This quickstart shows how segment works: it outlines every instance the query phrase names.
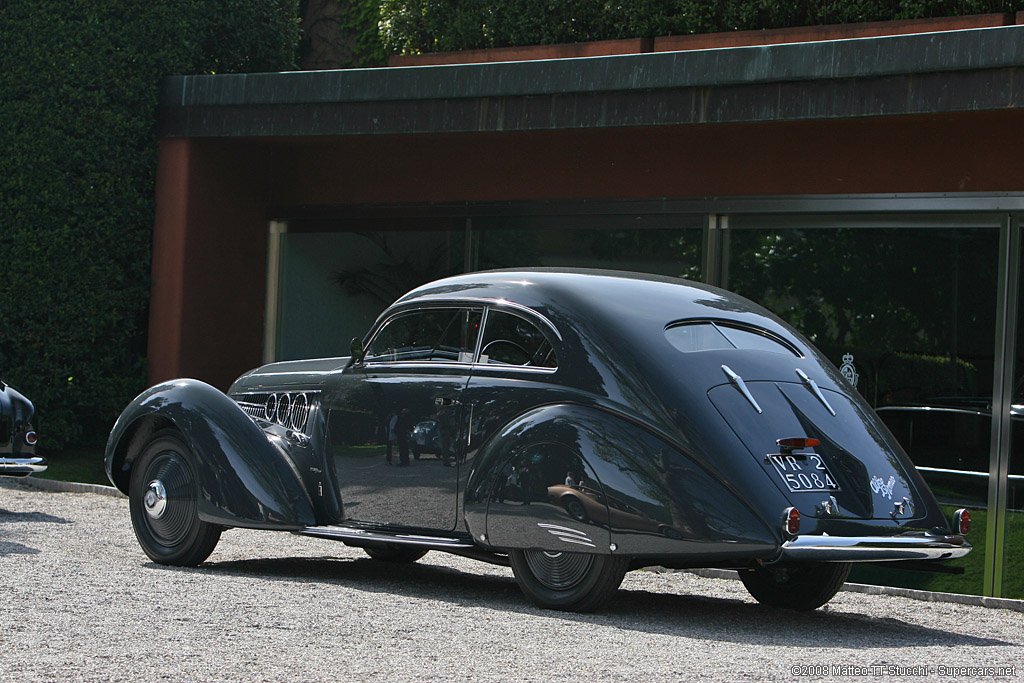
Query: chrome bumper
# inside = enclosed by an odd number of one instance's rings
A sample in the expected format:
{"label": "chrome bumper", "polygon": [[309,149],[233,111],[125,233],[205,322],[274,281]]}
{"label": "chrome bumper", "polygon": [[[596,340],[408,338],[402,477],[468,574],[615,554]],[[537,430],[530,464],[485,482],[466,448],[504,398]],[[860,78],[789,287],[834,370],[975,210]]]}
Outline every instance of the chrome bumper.
{"label": "chrome bumper", "polygon": [[921,534],[901,536],[879,537],[798,536],[782,544],[780,561],[872,562],[910,560],[942,560],[958,558],[967,554],[973,547],[961,536],[936,536]]}
{"label": "chrome bumper", "polygon": [[45,459],[41,457],[21,458],[0,457],[0,476],[26,477],[30,475],[42,472],[47,469],[47,464]]}

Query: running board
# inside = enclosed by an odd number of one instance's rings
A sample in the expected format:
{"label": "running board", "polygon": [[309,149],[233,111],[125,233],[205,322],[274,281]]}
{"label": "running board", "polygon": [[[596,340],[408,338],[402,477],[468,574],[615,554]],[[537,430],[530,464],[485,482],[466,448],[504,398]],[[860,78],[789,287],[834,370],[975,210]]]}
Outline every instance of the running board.
{"label": "running board", "polygon": [[312,526],[293,532],[297,534],[335,540],[339,540],[356,547],[378,543],[413,545],[454,554],[501,566],[509,566],[509,561],[506,555],[489,552],[466,540],[448,537],[438,537],[410,534],[388,534],[356,528],[336,526]]}
{"label": "running board", "polygon": [[472,542],[449,537],[438,537],[410,534],[388,534],[356,528],[336,526],[310,526],[294,532],[298,534],[356,543],[362,542],[369,543],[385,543],[421,546],[441,550],[456,550],[477,548]]}

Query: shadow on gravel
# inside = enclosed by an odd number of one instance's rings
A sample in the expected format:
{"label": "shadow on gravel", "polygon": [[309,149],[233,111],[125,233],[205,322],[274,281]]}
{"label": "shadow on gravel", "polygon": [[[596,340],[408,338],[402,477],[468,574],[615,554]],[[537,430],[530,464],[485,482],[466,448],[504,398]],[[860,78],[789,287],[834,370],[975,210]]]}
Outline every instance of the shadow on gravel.
{"label": "shadow on gravel", "polygon": [[797,647],[891,648],[895,642],[907,647],[922,646],[1012,646],[1021,644],[971,636],[956,631],[907,623],[892,617],[880,618],[853,612],[830,610],[800,612],[766,607],[741,600],[622,589],[602,612],[595,614],[576,614],[538,609],[526,602],[512,577],[469,573],[447,567],[425,564],[391,564],[370,559],[321,557],[317,558],[279,558],[207,563],[196,569],[173,568],[155,564],[146,566],[171,571],[201,572],[212,576],[242,576],[257,580],[328,584],[375,593],[385,593],[439,601],[654,634],[696,637],[712,641]]}
{"label": "shadow on gravel", "polygon": [[41,551],[37,549],[29,547],[19,543],[0,541],[0,556],[20,554],[25,555],[30,555],[39,554]]}
{"label": "shadow on gravel", "polygon": [[822,647],[891,648],[895,642],[908,647],[927,646],[1014,646],[1020,644],[1002,640],[976,637],[952,630],[909,623],[893,617],[875,617],[870,615],[825,608],[807,612],[773,608],[733,599],[709,598],[697,595],[682,595],[620,590],[608,612],[655,624],[672,624],[668,629],[636,629],[669,634],[701,632],[703,638],[707,639],[786,647]]}
{"label": "shadow on gravel", "polygon": [[62,524],[68,524],[72,523],[70,520],[40,512],[13,512],[0,508],[0,523],[9,522],[19,522],[23,521],[53,523]]}

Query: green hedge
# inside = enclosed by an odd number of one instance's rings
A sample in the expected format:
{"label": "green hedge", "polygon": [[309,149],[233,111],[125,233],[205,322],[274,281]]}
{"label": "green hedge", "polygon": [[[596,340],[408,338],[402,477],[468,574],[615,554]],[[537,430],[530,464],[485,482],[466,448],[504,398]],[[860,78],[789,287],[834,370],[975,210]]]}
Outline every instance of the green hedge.
{"label": "green hedge", "polygon": [[1017,11],[1024,8],[1024,0],[836,0],[817,2],[806,0],[624,0],[609,2],[602,0],[479,0],[471,3],[458,0],[382,0],[381,5],[381,32],[386,48],[393,53],[416,53],[524,45],[568,43],[598,40],[845,23]]}
{"label": "green hedge", "polygon": [[156,144],[154,128],[159,79],[172,74],[278,70],[292,68],[298,35],[296,0],[5,0],[0,3],[0,233],[0,375],[35,402],[42,450],[53,452],[69,443],[100,446],[123,405],[146,385],[145,355]]}

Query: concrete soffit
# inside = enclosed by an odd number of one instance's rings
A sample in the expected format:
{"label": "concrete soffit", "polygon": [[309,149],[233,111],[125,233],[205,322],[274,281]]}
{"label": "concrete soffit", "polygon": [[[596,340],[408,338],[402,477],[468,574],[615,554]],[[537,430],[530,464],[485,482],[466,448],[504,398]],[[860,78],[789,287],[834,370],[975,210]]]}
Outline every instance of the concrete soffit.
{"label": "concrete soffit", "polygon": [[821,119],[1010,109],[1024,106],[1024,83],[1013,74],[1024,62],[1024,25],[918,34],[675,52],[495,63],[205,76],[177,76],[166,79],[161,89],[159,134],[166,137],[299,136],[534,130]]}

